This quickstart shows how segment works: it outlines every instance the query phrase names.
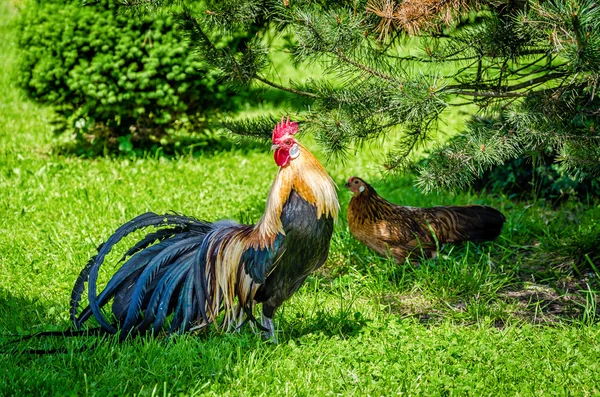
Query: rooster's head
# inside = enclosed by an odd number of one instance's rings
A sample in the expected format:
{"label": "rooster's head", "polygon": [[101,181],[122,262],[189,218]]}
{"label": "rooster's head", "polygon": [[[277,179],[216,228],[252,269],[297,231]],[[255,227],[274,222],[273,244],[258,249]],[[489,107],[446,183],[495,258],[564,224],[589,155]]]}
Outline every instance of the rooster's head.
{"label": "rooster's head", "polygon": [[361,178],[352,176],[348,180],[344,187],[348,188],[355,196],[360,194],[369,189],[369,185],[364,181]]}
{"label": "rooster's head", "polygon": [[274,150],[274,158],[277,165],[281,167],[285,166],[293,159],[297,158],[300,154],[300,148],[298,143],[294,137],[298,130],[298,122],[290,122],[289,117],[286,121],[284,116],[282,117],[282,121],[275,126],[272,135],[272,150]]}

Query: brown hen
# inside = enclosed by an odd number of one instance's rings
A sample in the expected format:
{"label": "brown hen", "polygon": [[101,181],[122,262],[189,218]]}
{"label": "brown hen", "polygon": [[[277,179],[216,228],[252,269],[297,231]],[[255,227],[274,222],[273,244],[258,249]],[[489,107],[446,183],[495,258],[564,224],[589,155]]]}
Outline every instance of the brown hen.
{"label": "brown hen", "polygon": [[505,219],[504,215],[499,211],[490,207],[478,205],[458,206],[437,206],[429,208],[421,208],[396,205],[379,196],[373,187],[358,177],[351,177],[345,185],[354,195],[349,204],[347,217],[350,230],[354,237],[383,256],[391,256],[401,265],[411,253],[422,254],[426,257],[436,257],[437,247],[447,243],[457,243],[465,241],[479,242],[493,240],[500,235]]}

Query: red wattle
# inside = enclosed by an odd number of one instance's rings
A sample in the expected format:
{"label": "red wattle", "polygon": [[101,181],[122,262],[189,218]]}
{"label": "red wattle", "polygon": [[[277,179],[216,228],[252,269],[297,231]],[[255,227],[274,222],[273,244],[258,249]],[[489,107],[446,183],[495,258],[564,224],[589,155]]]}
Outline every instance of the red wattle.
{"label": "red wattle", "polygon": [[282,167],[288,164],[290,157],[289,151],[288,151],[281,149],[277,149],[274,153],[274,157],[275,161],[278,166]]}

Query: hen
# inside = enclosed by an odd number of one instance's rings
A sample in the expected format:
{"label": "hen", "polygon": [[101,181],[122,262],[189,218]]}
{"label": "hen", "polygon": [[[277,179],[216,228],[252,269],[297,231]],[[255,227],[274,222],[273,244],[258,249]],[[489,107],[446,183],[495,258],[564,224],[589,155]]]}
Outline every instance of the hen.
{"label": "hen", "polygon": [[437,247],[446,243],[457,243],[465,241],[479,242],[492,240],[498,237],[506,220],[502,213],[490,207],[477,205],[461,206],[439,206],[428,208],[420,208],[396,205],[379,196],[373,187],[358,177],[351,177],[345,185],[354,194],[348,206],[347,218],[350,231],[354,237],[383,256],[391,256],[401,265],[412,252],[422,253],[427,257],[436,257]]}
{"label": "hen", "polygon": [[[97,254],[83,269],[73,288],[71,303],[71,319],[78,330],[92,315],[106,332],[119,334],[120,338],[147,332],[158,333],[168,324],[169,332],[183,332],[193,329],[200,329],[218,321],[224,329],[235,329],[248,320],[255,322],[253,311],[256,303],[262,303],[262,325],[257,323],[268,337],[274,337],[273,315],[279,306],[300,288],[308,275],[323,264],[328,255],[333,227],[339,208],[335,185],[319,161],[293,137],[299,127],[289,120],[280,122],[274,129],[272,137],[275,161],[279,169],[267,199],[265,212],[256,225],[245,225],[229,220],[210,223],[179,215],[146,213],[121,226],[99,249]],[[126,252],[121,260],[126,260],[98,295],[97,284],[99,269],[112,247],[130,233],[149,226],[170,226],[150,233]],[[77,313],[86,280],[89,306]],[[113,320],[109,320],[102,309],[112,300]]]}

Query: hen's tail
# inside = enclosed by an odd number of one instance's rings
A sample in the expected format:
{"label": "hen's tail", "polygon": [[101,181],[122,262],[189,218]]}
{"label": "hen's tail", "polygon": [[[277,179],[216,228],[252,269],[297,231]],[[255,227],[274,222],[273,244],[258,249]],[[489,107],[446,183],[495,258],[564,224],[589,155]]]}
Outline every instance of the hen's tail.
{"label": "hen's tail", "polygon": [[[146,213],[121,226],[98,250],[98,254],[90,260],[81,272],[72,291],[71,302],[71,319],[78,330],[93,314],[102,329],[110,333],[116,333],[118,324],[121,340],[130,334],[142,333],[151,330],[156,332],[162,329],[172,313],[168,330],[178,332],[186,331],[195,323],[210,324],[216,315],[207,314],[205,309],[214,307],[211,301],[214,290],[211,278],[218,276],[206,263],[207,236],[238,226],[233,220],[210,223],[183,216],[171,214],[161,215]],[[99,270],[106,256],[118,242],[131,233],[149,226],[171,226],[150,233],[126,252],[121,261],[127,259],[110,280],[98,296],[96,289]],[[88,284],[88,297],[89,305],[78,314],[78,308],[86,280]],[[101,309],[112,299],[112,312],[116,320],[111,323]]]}
{"label": "hen's tail", "polygon": [[469,206],[454,206],[440,207],[436,208],[435,214],[442,223],[445,230],[437,234],[446,237],[444,241],[439,241],[442,243],[450,242],[455,243],[466,241],[480,242],[494,240],[499,236],[506,218],[501,212],[489,206],[471,205]]}

